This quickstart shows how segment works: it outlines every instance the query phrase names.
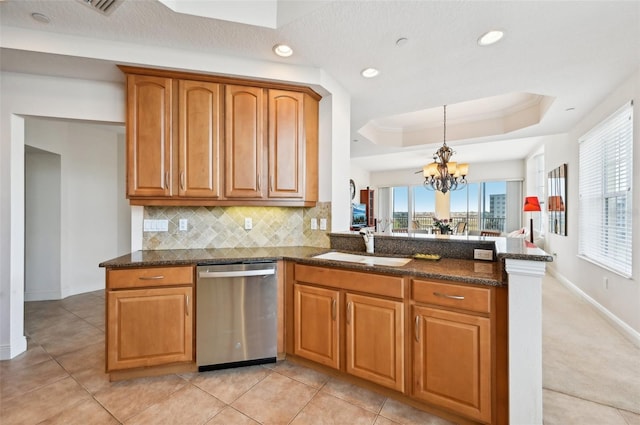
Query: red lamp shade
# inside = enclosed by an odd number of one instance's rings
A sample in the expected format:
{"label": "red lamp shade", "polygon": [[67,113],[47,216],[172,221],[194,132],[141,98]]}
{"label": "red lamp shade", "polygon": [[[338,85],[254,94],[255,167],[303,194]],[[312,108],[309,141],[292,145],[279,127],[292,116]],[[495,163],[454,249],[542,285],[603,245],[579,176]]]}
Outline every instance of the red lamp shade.
{"label": "red lamp shade", "polygon": [[541,211],[541,208],[537,196],[532,196],[534,197],[526,197],[525,200],[523,211],[527,212],[540,211]]}

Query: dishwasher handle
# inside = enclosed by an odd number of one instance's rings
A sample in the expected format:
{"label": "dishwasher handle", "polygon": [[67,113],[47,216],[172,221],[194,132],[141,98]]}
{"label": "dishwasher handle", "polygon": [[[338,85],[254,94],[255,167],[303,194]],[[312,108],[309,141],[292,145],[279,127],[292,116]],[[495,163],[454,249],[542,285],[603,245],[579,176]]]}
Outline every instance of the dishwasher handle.
{"label": "dishwasher handle", "polygon": [[258,276],[275,275],[275,269],[270,269],[247,270],[229,271],[198,271],[198,278],[212,278],[235,277]]}

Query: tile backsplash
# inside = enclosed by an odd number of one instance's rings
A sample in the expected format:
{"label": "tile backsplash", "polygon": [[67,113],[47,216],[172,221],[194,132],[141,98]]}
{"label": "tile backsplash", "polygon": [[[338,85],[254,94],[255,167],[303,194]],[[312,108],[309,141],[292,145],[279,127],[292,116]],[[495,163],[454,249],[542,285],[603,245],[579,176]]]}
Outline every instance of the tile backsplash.
{"label": "tile backsplash", "polygon": [[[306,246],[329,247],[330,243],[328,233],[331,228],[331,202],[319,202],[314,208],[278,207],[144,207],[144,219],[159,220],[168,220],[168,232],[143,232],[143,250],[174,249],[222,248],[273,246]],[[327,230],[311,230],[311,218],[316,218],[319,224],[321,218],[327,219]],[[187,231],[179,231],[179,219],[188,219]],[[252,230],[244,230],[245,218],[252,218]]]}

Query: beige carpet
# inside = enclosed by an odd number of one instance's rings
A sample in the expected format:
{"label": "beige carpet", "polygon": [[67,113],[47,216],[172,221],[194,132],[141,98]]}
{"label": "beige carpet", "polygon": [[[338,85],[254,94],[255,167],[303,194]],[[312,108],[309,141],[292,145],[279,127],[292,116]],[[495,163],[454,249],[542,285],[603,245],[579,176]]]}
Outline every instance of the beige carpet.
{"label": "beige carpet", "polygon": [[578,297],[552,277],[545,276],[543,283],[543,385],[545,389],[608,406],[640,414],[640,349],[635,346],[612,326],[589,304]]}

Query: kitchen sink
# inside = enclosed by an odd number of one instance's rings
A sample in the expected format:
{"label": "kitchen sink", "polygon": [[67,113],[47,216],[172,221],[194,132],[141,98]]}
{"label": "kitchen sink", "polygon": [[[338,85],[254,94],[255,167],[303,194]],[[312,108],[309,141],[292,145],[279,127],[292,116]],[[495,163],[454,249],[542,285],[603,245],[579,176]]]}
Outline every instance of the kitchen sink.
{"label": "kitchen sink", "polygon": [[398,267],[403,266],[412,260],[411,258],[384,257],[380,256],[369,256],[336,252],[330,252],[318,255],[313,257],[313,258],[356,263],[373,266],[374,265],[383,266]]}

